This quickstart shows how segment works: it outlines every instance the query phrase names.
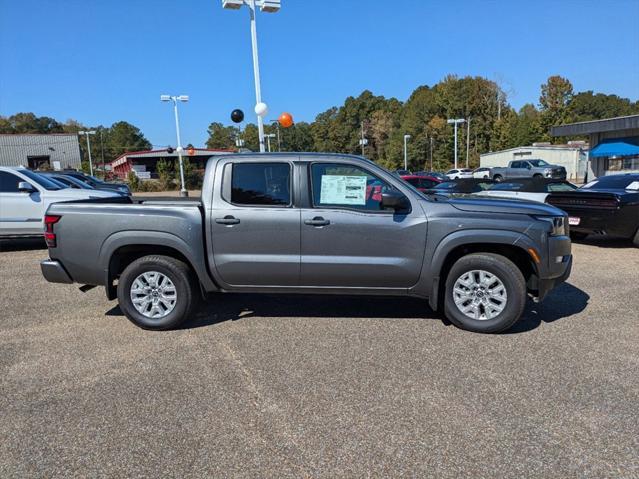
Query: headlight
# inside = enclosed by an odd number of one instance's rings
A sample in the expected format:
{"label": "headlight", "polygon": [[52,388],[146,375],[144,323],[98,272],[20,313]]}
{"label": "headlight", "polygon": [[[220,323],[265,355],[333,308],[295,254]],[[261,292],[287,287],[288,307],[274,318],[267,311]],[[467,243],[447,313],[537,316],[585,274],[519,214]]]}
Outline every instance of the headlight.
{"label": "headlight", "polygon": [[550,227],[549,236],[562,236],[568,234],[565,216],[535,216],[536,219],[549,223]]}

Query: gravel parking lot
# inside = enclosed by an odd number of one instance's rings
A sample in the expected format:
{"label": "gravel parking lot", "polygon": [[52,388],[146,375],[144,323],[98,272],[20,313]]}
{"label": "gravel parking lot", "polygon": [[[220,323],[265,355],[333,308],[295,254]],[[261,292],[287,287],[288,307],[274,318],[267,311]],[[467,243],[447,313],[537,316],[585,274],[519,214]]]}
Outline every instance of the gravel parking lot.
{"label": "gravel parking lot", "polygon": [[39,241],[0,242],[0,477],[140,477],[369,477],[639,477],[639,251],[628,244],[602,241],[574,245],[575,263],[572,277],[541,304],[529,303],[523,320],[508,334],[488,336],[464,332],[444,323],[419,300],[336,297],[229,295],[211,301],[184,330],[148,333],[131,325],[99,287],[83,294],[76,286],[48,284],[41,276],[38,262],[48,254]]}

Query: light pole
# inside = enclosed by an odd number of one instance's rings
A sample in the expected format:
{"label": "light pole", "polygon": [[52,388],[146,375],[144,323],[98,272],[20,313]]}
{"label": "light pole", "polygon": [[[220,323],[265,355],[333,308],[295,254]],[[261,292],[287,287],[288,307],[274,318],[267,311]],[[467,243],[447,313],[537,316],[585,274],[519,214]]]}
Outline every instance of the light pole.
{"label": "light pole", "polygon": [[470,126],[471,118],[469,115],[466,127],[467,132],[466,145],[466,168],[469,168],[469,153],[470,133]]}
{"label": "light pole", "polygon": [[364,122],[361,122],[361,140],[360,138],[359,143],[361,146],[362,152],[362,156],[365,156],[365,147],[368,143],[368,140],[365,136],[364,129]]}
{"label": "light pole", "polygon": [[403,138],[404,138],[404,169],[407,170],[408,170],[408,163],[407,146],[407,142],[411,137],[411,135],[407,134],[405,134]]}
{"label": "light pole", "polygon": [[449,124],[454,124],[454,168],[457,169],[458,167],[458,157],[457,136],[458,124],[461,124],[465,122],[465,119],[448,119],[447,122]]}
{"label": "light pole", "polygon": [[267,115],[268,111],[267,105],[261,101],[261,91],[259,67],[257,39],[256,24],[256,7],[259,7],[262,12],[272,13],[277,12],[280,8],[280,0],[222,0],[223,8],[236,10],[245,5],[249,7],[250,15],[250,25],[252,41],[253,66],[254,74],[256,97],[255,113],[257,114],[260,152],[265,152],[263,118]]}
{"label": "light pole", "polygon": [[190,96],[186,95],[173,96],[169,95],[161,95],[160,98],[162,102],[173,102],[177,141],[177,149],[179,161],[180,181],[181,187],[180,196],[187,197],[188,193],[185,186],[183,163],[182,153],[183,149],[181,145],[179,121],[178,108],[178,101],[183,102],[188,102]]}
{"label": "light pole", "polygon": [[268,134],[265,134],[265,138],[267,138],[268,151],[270,154],[271,150],[271,138],[275,138],[276,136],[276,134],[272,133]]}
{"label": "light pole", "polygon": [[79,131],[78,134],[81,135],[86,135],[87,146],[88,150],[88,154],[90,170],[90,173],[93,177],[93,168],[91,152],[91,148],[89,135],[95,135],[97,131],[90,130],[92,131]]}
{"label": "light pole", "polygon": [[431,134],[430,139],[430,172],[433,172],[433,138]]}
{"label": "light pole", "polygon": [[280,124],[278,120],[271,120],[270,122],[271,124],[275,124],[276,128],[277,135],[278,151],[279,152],[281,152],[281,145],[280,128]]}

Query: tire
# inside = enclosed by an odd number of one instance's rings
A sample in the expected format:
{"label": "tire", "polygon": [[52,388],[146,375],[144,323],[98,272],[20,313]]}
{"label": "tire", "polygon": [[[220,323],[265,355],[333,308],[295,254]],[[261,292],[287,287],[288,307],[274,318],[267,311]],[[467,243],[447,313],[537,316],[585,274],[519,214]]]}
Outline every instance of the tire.
{"label": "tire", "polygon": [[535,179],[543,179],[543,175],[539,174],[534,174],[533,177]]}
{"label": "tire", "polygon": [[[527,292],[524,278],[518,267],[506,257],[497,254],[487,253],[473,253],[460,258],[452,267],[446,280],[444,310],[446,317],[456,326],[462,329],[482,333],[496,333],[504,331],[510,328],[518,321],[522,314],[526,303]],[[461,303],[461,307],[470,306],[475,297],[486,302],[477,305],[479,316],[485,316],[484,320],[468,317],[456,304],[454,287],[458,280],[471,277],[475,279],[480,278],[480,272],[484,273],[487,282],[483,286],[488,292],[489,286],[493,286],[493,290],[498,290],[497,282],[489,278],[495,278],[500,281],[505,291],[498,299],[485,294],[482,289],[481,297],[469,295],[469,301]],[[463,301],[463,296],[457,296],[458,301]],[[465,290],[466,286],[461,286],[459,288]],[[495,308],[502,309],[497,313]]]}
{"label": "tire", "polygon": [[[119,306],[129,320],[141,328],[149,330],[165,330],[175,328],[189,318],[197,300],[197,284],[189,267],[183,262],[171,257],[159,255],[149,255],[136,260],[126,267],[119,279],[117,290]],[[157,289],[165,285],[161,292],[149,293],[145,288],[145,293],[138,295],[138,304],[140,308],[147,303],[146,309],[152,309],[144,314],[137,309],[132,299],[134,282],[136,287],[146,284],[151,284],[147,289],[152,289],[153,281],[147,281],[156,277],[156,286],[160,280],[161,284]],[[164,275],[164,280],[158,278]],[[144,300],[151,299],[150,303]],[[157,298],[157,304],[153,303]],[[155,311],[155,317],[152,316]]]}
{"label": "tire", "polygon": [[498,174],[493,177],[493,180],[496,182],[502,182],[503,180],[503,176]]}
{"label": "tire", "polygon": [[580,232],[570,232],[570,238],[573,240],[578,241],[586,239],[586,238],[588,235],[588,233]]}

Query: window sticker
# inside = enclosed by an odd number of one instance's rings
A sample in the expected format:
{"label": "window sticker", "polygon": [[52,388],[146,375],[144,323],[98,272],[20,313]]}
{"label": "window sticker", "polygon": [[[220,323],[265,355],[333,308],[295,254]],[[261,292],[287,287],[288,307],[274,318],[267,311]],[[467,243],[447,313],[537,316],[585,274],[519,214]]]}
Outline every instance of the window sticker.
{"label": "window sticker", "polygon": [[352,205],[366,205],[366,190],[367,176],[361,176],[321,175],[321,181],[320,204],[327,204]]}
{"label": "window sticker", "polygon": [[639,181],[634,181],[627,185],[625,189],[630,190],[639,190]]}

